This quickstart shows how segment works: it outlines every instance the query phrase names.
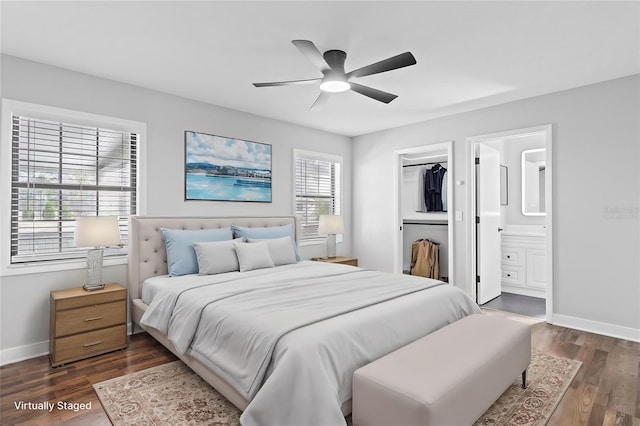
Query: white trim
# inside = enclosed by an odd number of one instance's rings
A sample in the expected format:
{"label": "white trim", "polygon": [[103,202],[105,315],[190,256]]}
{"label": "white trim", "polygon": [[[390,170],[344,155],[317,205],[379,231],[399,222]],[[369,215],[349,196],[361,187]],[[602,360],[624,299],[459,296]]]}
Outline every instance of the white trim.
{"label": "white trim", "polygon": [[[2,99],[2,132],[0,139],[0,192],[5,194],[0,202],[1,206],[11,206],[11,200],[11,185],[11,175],[12,115],[24,115],[42,119],[76,123],[90,126],[107,127],[112,129],[137,133],[139,137],[137,144],[137,215],[146,215],[146,147],[147,127],[146,123],[59,108],[7,99]],[[82,269],[87,265],[84,259],[45,261],[31,264],[11,264],[9,245],[3,236],[11,234],[2,232],[3,237],[0,241],[0,276],[7,276],[65,270]],[[11,228],[11,210],[2,208],[0,212],[0,229],[7,230]],[[105,265],[117,265],[126,263],[126,255],[124,259],[105,259]]]}
{"label": "white trim", "polygon": [[636,342],[640,342],[640,329],[637,329],[613,324],[600,322],[576,317],[555,314],[553,317],[553,324],[555,325],[612,337]]}
{"label": "white trim", "polygon": [[[292,195],[292,214],[296,216],[296,159],[299,157],[307,159],[315,159],[321,161],[328,161],[340,164],[340,182],[339,195],[340,215],[342,215],[345,222],[346,222],[346,218],[344,215],[344,190],[344,168],[343,157],[339,155],[293,148],[292,165],[292,182],[293,186]],[[317,235],[304,238],[298,235],[298,245],[307,245],[302,242],[312,240],[316,240],[322,238],[326,242],[326,236],[322,235]],[[344,234],[338,234],[337,243],[343,243]],[[313,243],[308,245],[317,245]],[[344,226],[348,226],[347,222]]]}
{"label": "white trim", "polygon": [[545,298],[545,289],[537,289],[522,287],[506,284],[503,281],[501,284],[502,293],[503,292],[522,295],[539,298]]}
{"label": "white trim", "polygon": [[447,156],[447,201],[448,245],[448,282],[452,284],[457,285],[454,278],[455,272],[454,230],[455,226],[454,215],[455,208],[454,185],[454,172],[453,141],[447,141],[445,142],[437,143],[395,150],[393,159],[394,173],[393,172],[394,210],[393,230],[394,236],[394,273],[402,273],[403,257],[403,232],[400,230],[402,226],[401,201],[400,203],[401,194],[402,156],[408,154],[427,153],[435,151],[442,152],[446,150],[446,154],[439,155],[439,157]]}
{"label": "white trim", "polygon": [[477,142],[529,136],[535,134],[544,133],[545,137],[546,156],[545,203],[545,225],[547,234],[546,241],[546,255],[547,285],[545,293],[546,305],[546,322],[553,324],[554,313],[553,296],[553,207],[552,203],[553,197],[552,187],[553,173],[552,150],[553,146],[552,133],[552,124],[474,136],[466,138],[467,162],[468,201],[467,240],[468,253],[467,262],[467,276],[472,285],[471,297],[476,300],[475,272],[476,268],[476,235],[475,230],[476,200],[475,187],[476,183],[475,170],[475,146]]}
{"label": "white trim", "polygon": [[[10,276],[31,274],[69,270],[86,269],[87,267],[87,263],[86,258],[63,260],[57,260],[29,263],[24,263],[5,265],[2,270],[2,276]],[[110,266],[123,265],[127,265],[127,255],[122,255],[111,258],[107,257],[104,258],[103,263],[104,267]]]}
{"label": "white trim", "polygon": [[[6,365],[49,354],[49,340],[39,342],[17,347],[5,349],[0,351],[0,366]],[[127,336],[132,335],[132,322],[127,322]]]}

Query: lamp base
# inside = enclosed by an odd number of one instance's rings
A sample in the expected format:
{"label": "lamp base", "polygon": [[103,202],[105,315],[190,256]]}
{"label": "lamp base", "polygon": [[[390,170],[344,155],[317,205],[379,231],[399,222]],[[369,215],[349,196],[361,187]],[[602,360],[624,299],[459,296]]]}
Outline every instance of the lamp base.
{"label": "lamp base", "polygon": [[103,283],[101,284],[93,285],[89,285],[87,284],[83,285],[83,289],[86,291],[91,291],[103,289],[105,286],[105,284]]}
{"label": "lamp base", "polygon": [[104,283],[102,279],[103,255],[103,248],[95,248],[87,251],[87,275],[86,284],[82,287],[87,291],[97,290],[104,288]]}
{"label": "lamp base", "polygon": [[336,234],[328,234],[327,237],[327,258],[335,258],[336,256]]}

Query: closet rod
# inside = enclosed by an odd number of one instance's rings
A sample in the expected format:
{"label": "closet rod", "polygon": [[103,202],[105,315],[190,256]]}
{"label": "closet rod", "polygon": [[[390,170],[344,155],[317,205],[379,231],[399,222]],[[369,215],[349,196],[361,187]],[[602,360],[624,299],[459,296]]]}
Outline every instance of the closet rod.
{"label": "closet rod", "polygon": [[420,163],[418,164],[404,165],[401,167],[410,167],[417,166],[430,165],[441,164],[445,163],[445,164],[449,162],[447,161],[442,161],[440,162]]}

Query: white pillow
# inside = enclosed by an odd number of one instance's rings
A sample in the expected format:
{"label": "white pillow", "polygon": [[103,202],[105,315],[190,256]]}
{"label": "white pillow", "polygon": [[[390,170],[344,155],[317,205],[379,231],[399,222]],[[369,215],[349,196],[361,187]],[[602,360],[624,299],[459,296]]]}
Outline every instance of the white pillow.
{"label": "white pillow", "polygon": [[239,270],[239,265],[233,240],[228,241],[206,242],[194,242],[193,247],[196,253],[199,275],[209,275]]}
{"label": "white pillow", "polygon": [[286,236],[281,238],[269,239],[257,239],[249,238],[247,239],[249,243],[254,243],[263,241],[267,243],[271,257],[275,266],[297,263],[295,252],[293,248],[291,236]]}
{"label": "white pillow", "polygon": [[244,272],[262,268],[270,268],[275,266],[270,254],[267,242],[257,242],[252,244],[239,242],[234,243],[238,261],[239,263],[239,268],[240,272]]}

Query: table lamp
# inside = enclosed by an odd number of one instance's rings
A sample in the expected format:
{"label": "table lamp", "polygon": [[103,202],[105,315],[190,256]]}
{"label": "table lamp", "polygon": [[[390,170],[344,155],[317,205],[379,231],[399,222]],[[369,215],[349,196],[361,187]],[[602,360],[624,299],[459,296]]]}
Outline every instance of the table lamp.
{"label": "table lamp", "polygon": [[342,216],[338,215],[319,215],[319,233],[327,234],[327,258],[336,258],[336,234],[340,234],[344,232],[344,225]]}
{"label": "table lamp", "polygon": [[104,247],[117,245],[121,244],[120,233],[117,217],[113,216],[107,217],[80,217],[76,219],[74,237],[76,246],[83,247],[95,247],[87,251],[87,280],[83,288],[88,291],[104,288],[104,284],[102,280],[103,256]]}

